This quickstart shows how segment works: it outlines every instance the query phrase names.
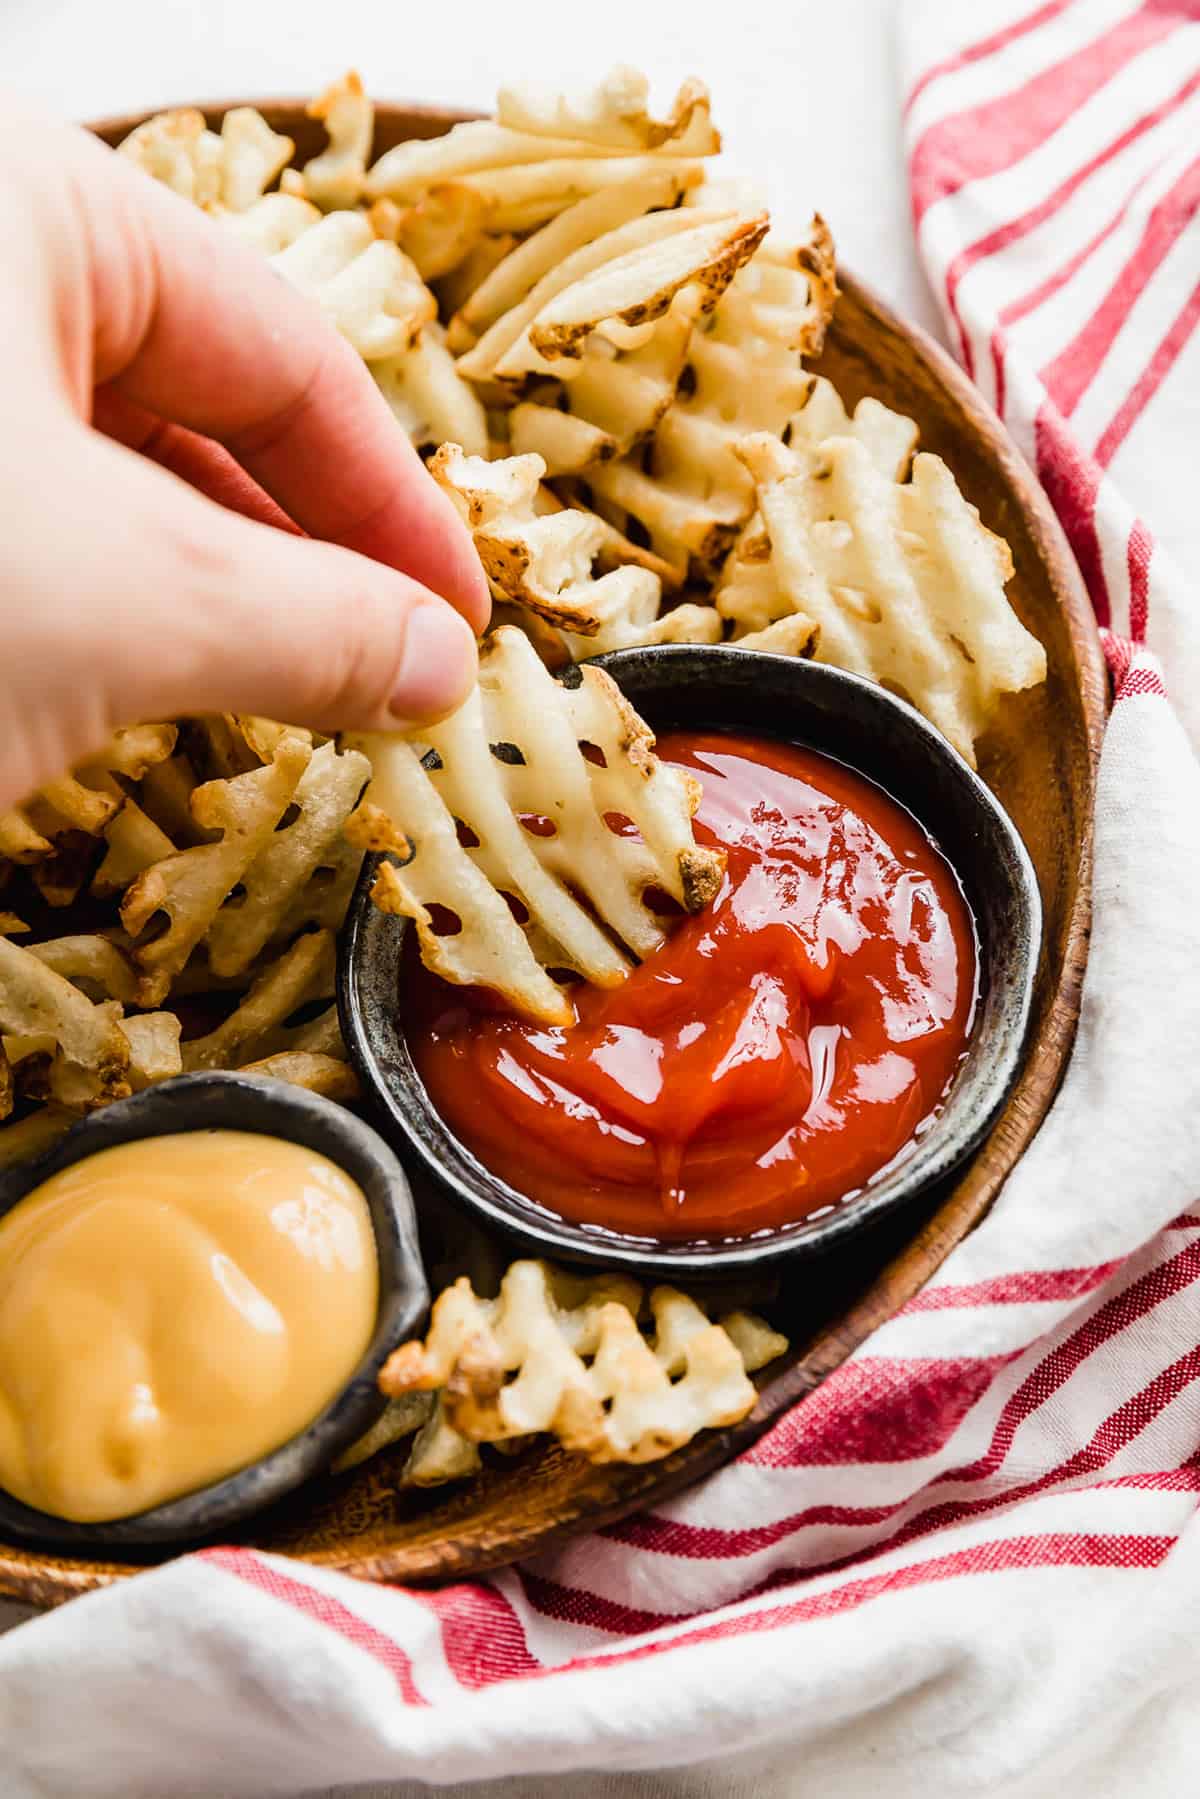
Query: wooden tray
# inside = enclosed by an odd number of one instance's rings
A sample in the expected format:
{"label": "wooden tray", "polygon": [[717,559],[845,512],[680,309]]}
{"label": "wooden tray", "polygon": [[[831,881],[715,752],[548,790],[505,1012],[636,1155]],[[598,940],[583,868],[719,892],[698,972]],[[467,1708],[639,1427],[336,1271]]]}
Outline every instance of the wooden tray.
{"label": "wooden tray", "polygon": [[[854,1244],[786,1283],[775,1312],[794,1342],[788,1357],[768,1371],[754,1414],[733,1429],[709,1433],[662,1462],[634,1468],[592,1467],[553,1448],[532,1450],[461,1487],[423,1493],[398,1489],[403,1446],[338,1479],[315,1484],[246,1526],[242,1540],[372,1580],[417,1582],[468,1576],[541,1550],[571,1531],[596,1526],[669,1497],[743,1448],[777,1415],[809,1392],[924,1283],[954,1246],[979,1222],[1031,1140],[1058,1086],[1075,1028],[1088,943],[1091,822],[1096,767],[1107,702],[1106,676],[1093,616],[1074,562],[1045,496],[993,414],[951,360],[920,330],[897,319],[862,283],[841,271],[842,291],[820,366],[850,404],[870,392],[919,422],[923,446],[944,456],[987,525],[1009,540],[1017,572],[1009,591],[1018,613],[1046,645],[1050,670],[1047,685],[1006,703],[998,730],[983,747],[980,768],[1023,834],[1040,880],[1046,927],[1026,1069],[1004,1113],[965,1173],[884,1234]],[[144,1563],[78,1560],[0,1544],[0,1593],[49,1606],[133,1572]],[[376,109],[376,153],[408,137],[438,135],[463,114],[397,104]],[[297,139],[301,159],[317,152],[324,134],[298,102],[256,102],[273,126]],[[140,120],[133,116],[96,125],[99,136],[116,143]],[[229,103],[206,110],[216,122]]]}

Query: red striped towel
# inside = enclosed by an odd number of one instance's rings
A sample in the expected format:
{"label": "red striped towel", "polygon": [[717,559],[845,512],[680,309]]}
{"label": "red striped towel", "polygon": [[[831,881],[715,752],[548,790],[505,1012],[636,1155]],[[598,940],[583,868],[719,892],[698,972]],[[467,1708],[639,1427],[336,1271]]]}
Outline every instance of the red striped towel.
{"label": "red striped towel", "polygon": [[914,217],[921,250],[962,358],[1040,473],[1079,557],[1105,636],[1117,694],[1099,775],[1093,944],[1075,1056],[1053,1113],[988,1219],[909,1305],[739,1461],[684,1498],[489,1581],[426,1594],[385,1590],[240,1549],[196,1555],[22,1628],[0,1642],[0,1727],[7,1793],[121,1794],[292,1792],[323,1780],[422,1779],[678,1764],[745,1750],[743,1773],[706,1791],[757,1791],[774,1770],[803,1768],[803,1790],[856,1794],[1043,1793],[1073,1777],[1097,1792],[1175,1795],[1194,1790],[1195,1596],[1200,1589],[1200,904],[1200,773],[1186,733],[1200,734],[1197,457],[1200,446],[1200,7],[1154,0],[1051,0],[1031,11],[1009,0],[905,0],[901,20]]}

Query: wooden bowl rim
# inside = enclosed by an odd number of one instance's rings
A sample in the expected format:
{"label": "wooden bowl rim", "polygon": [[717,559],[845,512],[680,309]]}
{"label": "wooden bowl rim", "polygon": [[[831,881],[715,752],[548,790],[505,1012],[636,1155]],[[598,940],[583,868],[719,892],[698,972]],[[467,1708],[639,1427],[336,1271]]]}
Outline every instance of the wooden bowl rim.
{"label": "wooden bowl rim", "polygon": [[[438,1541],[437,1549],[404,1543],[380,1553],[326,1552],[300,1559],[376,1582],[436,1583],[472,1576],[553,1547],[583,1528],[598,1529],[653,1503],[664,1502],[740,1453],[781,1415],[818,1386],[880,1324],[879,1295],[886,1292],[889,1312],[895,1312],[929,1279],[946,1255],[980,1222],[1043,1121],[1057,1090],[1073,1041],[1088,947],[1095,783],[1108,705],[1108,679],[1096,621],[1077,565],[1049,500],[997,415],[946,350],[917,325],[904,320],[865,283],[838,264],[838,285],[883,333],[905,342],[952,398],[1021,503],[1030,534],[1064,611],[1085,731],[1087,774],[1083,828],[1079,837],[1076,894],[1063,942],[1062,966],[1039,1037],[1027,1047],[1025,1068],[1001,1116],[945,1202],[842,1315],[820,1329],[803,1357],[763,1387],[755,1411],[736,1426],[708,1434],[662,1462],[620,1471],[608,1499],[585,1494],[560,1509],[550,1527],[519,1522],[509,1529]],[[49,1556],[40,1568],[10,1558],[8,1545],[0,1544],[0,1594],[35,1605],[53,1605],[141,1570],[135,1565],[59,1565]],[[480,114],[418,101],[376,102],[376,121],[429,126],[429,135]],[[309,100],[284,97],[177,103],[194,106],[212,120],[237,105],[253,106],[286,131],[302,119]],[[92,121],[87,129],[108,141],[118,141],[163,107]],[[1007,1121],[1019,1110],[1023,1113],[1015,1144]]]}

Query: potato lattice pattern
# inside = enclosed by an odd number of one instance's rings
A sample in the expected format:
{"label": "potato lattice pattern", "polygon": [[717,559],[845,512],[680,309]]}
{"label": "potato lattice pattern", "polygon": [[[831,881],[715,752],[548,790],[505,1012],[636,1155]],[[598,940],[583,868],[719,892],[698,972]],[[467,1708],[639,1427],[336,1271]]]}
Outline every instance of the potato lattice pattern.
{"label": "potato lattice pattern", "polygon": [[[372,896],[381,909],[413,919],[425,964],[450,982],[491,986],[526,1014],[558,1025],[571,1023],[574,1008],[547,969],[572,971],[601,986],[617,986],[630,970],[627,951],[644,958],[664,942],[663,924],[645,900],[646,889],[662,889],[690,912],[712,899],[723,875],[724,854],[695,845],[690,821],[700,798],[695,778],[657,761],[652,735],[605,673],[593,667],[571,668],[562,683],[552,678],[521,631],[502,626],[482,646],[479,683],[459,712],[414,740],[378,735],[355,740],[370,758],[374,774],[363,805],[346,828],[359,846],[393,853],[380,867]],[[629,820],[635,835],[617,834],[609,820]]]}
{"label": "potato lattice pattern", "polygon": [[415,1395],[435,1394],[434,1407],[416,1439],[405,1478],[416,1485],[473,1471],[479,1443],[502,1445],[544,1432],[592,1462],[640,1463],[660,1458],[688,1442],[701,1430],[732,1424],[750,1412],[758,1394],[748,1375],[784,1353],[788,1341],[751,1313],[731,1312],[715,1323],[694,1299],[666,1286],[654,1288],[645,1307],[639,1283],[620,1275],[571,1276],[540,1260],[512,1263],[495,1299],[480,1298],[465,1275],[443,1292],[435,1303],[428,1334],[396,1349],[380,1373],[380,1387],[398,1406],[390,1427],[393,1438],[411,1427],[421,1414],[412,1404]]}

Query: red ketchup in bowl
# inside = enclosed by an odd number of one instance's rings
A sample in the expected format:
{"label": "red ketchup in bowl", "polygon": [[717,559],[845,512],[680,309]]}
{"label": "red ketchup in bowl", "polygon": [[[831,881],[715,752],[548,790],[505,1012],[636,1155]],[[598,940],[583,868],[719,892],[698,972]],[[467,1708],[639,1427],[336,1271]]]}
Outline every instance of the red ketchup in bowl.
{"label": "red ketchup in bowl", "polygon": [[704,788],[694,835],[727,851],[726,877],[712,906],[675,924],[668,943],[616,988],[572,987],[578,1022],[568,1028],[545,1027],[502,1010],[495,994],[448,986],[412,960],[405,1002],[408,1044],[433,1104],[467,1148],[511,1186],[560,1217],[640,1239],[715,1241],[771,1230],[825,1210],[863,1188],[910,1143],[938,1108],[965,1048],[975,1003],[977,962],[973,921],[953,870],[915,819],[867,778],[812,750],[727,734],[678,732],[660,737],[657,755],[694,772]]}

